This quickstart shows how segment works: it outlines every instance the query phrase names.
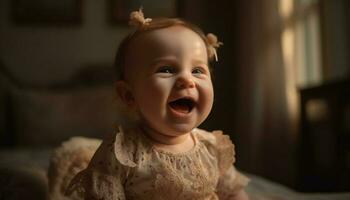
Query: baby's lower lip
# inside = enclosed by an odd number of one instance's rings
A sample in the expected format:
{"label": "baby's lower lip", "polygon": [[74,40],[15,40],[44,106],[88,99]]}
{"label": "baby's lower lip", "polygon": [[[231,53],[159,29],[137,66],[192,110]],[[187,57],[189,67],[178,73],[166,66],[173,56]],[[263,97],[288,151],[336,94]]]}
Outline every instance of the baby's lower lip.
{"label": "baby's lower lip", "polygon": [[194,108],[190,109],[190,110],[183,108],[175,108],[169,105],[168,106],[170,111],[174,114],[179,117],[184,117],[190,114],[191,114],[191,113]]}
{"label": "baby's lower lip", "polygon": [[170,108],[171,108],[176,111],[181,113],[186,114],[190,112],[191,110],[191,108],[190,107],[186,105],[174,104],[169,104]]}

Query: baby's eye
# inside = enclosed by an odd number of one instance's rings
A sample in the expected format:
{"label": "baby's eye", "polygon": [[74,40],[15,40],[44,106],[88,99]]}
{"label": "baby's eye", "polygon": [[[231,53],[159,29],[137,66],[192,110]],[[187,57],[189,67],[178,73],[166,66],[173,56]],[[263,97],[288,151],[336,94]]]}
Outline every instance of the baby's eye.
{"label": "baby's eye", "polygon": [[173,67],[167,66],[162,66],[158,68],[156,72],[157,73],[174,73],[175,71]]}
{"label": "baby's eye", "polygon": [[202,74],[206,72],[200,67],[195,67],[192,71],[193,74]]}

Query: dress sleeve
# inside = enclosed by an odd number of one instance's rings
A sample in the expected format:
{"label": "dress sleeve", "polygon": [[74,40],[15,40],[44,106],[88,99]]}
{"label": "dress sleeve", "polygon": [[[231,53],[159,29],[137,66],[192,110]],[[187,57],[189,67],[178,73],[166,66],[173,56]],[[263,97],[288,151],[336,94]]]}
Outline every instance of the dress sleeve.
{"label": "dress sleeve", "polygon": [[221,131],[214,131],[211,133],[201,130],[197,130],[199,134],[199,138],[205,143],[210,153],[216,156],[218,162],[219,178],[217,189],[217,193],[220,199],[229,199],[234,196],[242,189],[248,184],[249,180],[246,176],[237,171],[233,164],[234,164],[235,160],[235,154],[234,145],[230,139],[228,135],[224,135]]}
{"label": "dress sleeve", "polygon": [[217,193],[220,199],[230,199],[233,197],[248,184],[249,180],[249,179],[238,171],[236,169],[233,165],[226,171],[226,173],[220,176],[218,185],[217,186]]}
{"label": "dress sleeve", "polygon": [[122,139],[122,133],[118,133],[113,137],[105,139],[104,141],[94,155],[87,168],[76,175],[70,183],[66,191],[66,195],[71,196],[77,196],[84,199],[93,200],[97,199],[112,200],[125,200],[124,186],[127,176],[130,171],[130,167],[134,167],[135,163],[128,157],[129,153],[127,152],[117,151],[124,142],[118,140]]}
{"label": "dress sleeve", "polygon": [[97,200],[101,199],[108,200],[116,199],[121,200],[125,200],[124,190],[122,182],[123,182],[121,178],[115,175],[111,174],[105,173],[97,169],[87,168],[77,174],[71,182],[66,191],[66,195],[71,196],[73,195],[83,199],[93,200]]}
{"label": "dress sleeve", "polygon": [[235,163],[235,154],[234,145],[230,139],[227,135],[223,135],[221,131],[214,131],[213,134],[215,136],[218,156],[218,166],[220,171],[220,175],[219,180],[217,187],[217,193],[220,199],[230,199],[233,197],[249,183],[249,179],[238,171],[233,164]]}

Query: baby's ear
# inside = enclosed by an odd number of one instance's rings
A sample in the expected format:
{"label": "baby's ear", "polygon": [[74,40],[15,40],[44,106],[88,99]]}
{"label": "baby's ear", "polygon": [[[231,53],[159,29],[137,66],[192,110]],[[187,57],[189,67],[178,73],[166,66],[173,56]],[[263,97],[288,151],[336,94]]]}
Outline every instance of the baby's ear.
{"label": "baby's ear", "polygon": [[125,81],[121,80],[122,81],[118,81],[115,83],[116,89],[117,94],[122,103],[123,103],[129,108],[133,108],[135,105],[135,100],[129,85]]}

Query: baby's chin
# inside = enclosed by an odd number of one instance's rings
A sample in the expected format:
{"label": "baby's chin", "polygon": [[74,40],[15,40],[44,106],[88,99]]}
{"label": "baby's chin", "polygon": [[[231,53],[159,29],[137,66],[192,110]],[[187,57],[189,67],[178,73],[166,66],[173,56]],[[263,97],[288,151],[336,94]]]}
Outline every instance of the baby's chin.
{"label": "baby's chin", "polygon": [[159,127],[155,127],[155,128],[157,131],[169,136],[179,136],[184,135],[190,133],[193,129],[197,127],[196,124],[173,124],[169,126]]}
{"label": "baby's chin", "polygon": [[192,120],[184,122],[175,122],[171,119],[167,119],[161,122],[157,122],[145,120],[145,118],[142,118],[143,123],[142,121],[143,126],[152,130],[159,133],[160,134],[170,136],[179,136],[184,135],[190,133],[193,129],[197,127],[201,124],[202,120],[196,119],[198,120]]}

